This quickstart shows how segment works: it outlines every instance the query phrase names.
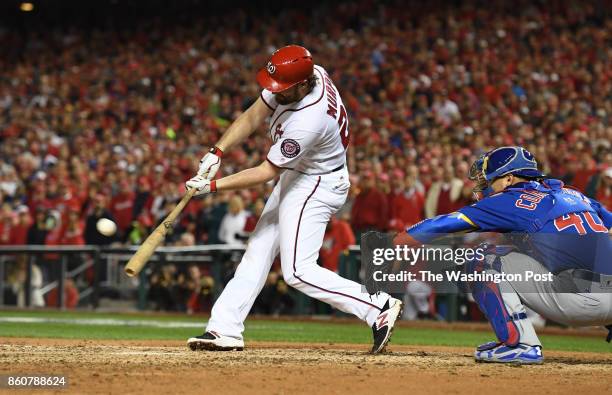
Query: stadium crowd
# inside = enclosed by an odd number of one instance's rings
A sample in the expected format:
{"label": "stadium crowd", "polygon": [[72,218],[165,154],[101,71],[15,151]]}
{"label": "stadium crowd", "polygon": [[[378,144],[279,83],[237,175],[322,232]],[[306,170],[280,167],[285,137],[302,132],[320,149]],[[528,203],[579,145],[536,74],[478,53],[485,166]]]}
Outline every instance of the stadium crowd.
{"label": "stadium crowd", "polygon": [[[378,5],[372,0],[314,6],[308,15],[292,9],[273,16],[232,10],[232,14],[191,18],[187,24],[165,24],[159,19],[141,20],[130,29],[60,29],[23,35],[1,29],[0,35],[0,244],[138,244],[168,212],[184,191],[183,182],[194,174],[200,157],[234,119],[260,95],[254,76],[273,49],[288,43],[300,43],[310,49],[317,63],[325,67],[338,87],[350,115],[350,147],[348,152],[352,186],[349,201],[328,227],[321,264],[336,271],[338,254],[368,229],[399,230],[422,219],[452,211],[470,202],[472,185],[467,178],[470,163],[482,152],[499,145],[523,145],[535,154],[542,168],[612,208],[612,20],[597,8],[597,2],[494,2],[483,8],[476,2]],[[210,195],[189,204],[178,227],[166,242],[171,245],[244,243],[253,228],[273,184],[234,193]],[[271,143],[264,128],[226,155],[220,176],[261,163]],[[95,224],[102,216],[116,221],[119,231],[112,239],[97,232]]]}

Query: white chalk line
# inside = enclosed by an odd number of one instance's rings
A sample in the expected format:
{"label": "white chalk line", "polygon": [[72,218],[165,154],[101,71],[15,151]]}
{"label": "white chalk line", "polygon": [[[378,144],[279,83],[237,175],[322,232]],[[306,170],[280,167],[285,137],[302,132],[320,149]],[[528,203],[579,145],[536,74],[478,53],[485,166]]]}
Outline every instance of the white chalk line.
{"label": "white chalk line", "polygon": [[[206,327],[207,321],[197,322],[150,320],[122,319],[106,318],[70,318],[48,317],[25,317],[9,316],[7,317],[0,317],[0,323],[37,324],[64,324],[90,326],[106,326],[164,328],[170,329],[191,328],[196,328],[202,330]],[[262,330],[280,330],[277,326],[269,324],[260,324],[256,322],[247,324],[247,329]],[[298,325],[293,327],[283,327],[281,331],[301,331],[307,328]],[[2,335],[2,328],[0,325],[0,335]]]}
{"label": "white chalk line", "polygon": [[[107,318],[60,318],[38,317],[0,317],[0,323],[46,324],[44,323],[59,324],[63,324],[97,326],[116,326],[139,327],[168,328],[196,328],[203,329],[207,322],[156,321],[158,320],[126,320]],[[0,332],[1,335],[1,327]]]}

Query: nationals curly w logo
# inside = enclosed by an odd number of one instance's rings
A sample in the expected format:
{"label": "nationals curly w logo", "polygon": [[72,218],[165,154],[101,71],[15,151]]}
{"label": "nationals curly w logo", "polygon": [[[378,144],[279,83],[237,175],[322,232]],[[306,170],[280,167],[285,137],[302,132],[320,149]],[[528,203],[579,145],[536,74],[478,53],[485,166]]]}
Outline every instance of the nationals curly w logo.
{"label": "nationals curly w logo", "polygon": [[297,141],[296,141],[292,139],[285,139],[281,144],[280,150],[283,155],[284,156],[288,158],[293,158],[297,156],[300,152],[301,148]]}
{"label": "nationals curly w logo", "polygon": [[276,69],[275,65],[273,64],[269,61],[266,67],[269,74],[271,75],[275,73]]}

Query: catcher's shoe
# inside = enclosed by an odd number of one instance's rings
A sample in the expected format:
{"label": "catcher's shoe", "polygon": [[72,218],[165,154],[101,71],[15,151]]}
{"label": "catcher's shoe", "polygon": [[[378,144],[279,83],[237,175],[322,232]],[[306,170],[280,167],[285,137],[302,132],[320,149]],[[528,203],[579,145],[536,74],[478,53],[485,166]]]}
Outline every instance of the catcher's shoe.
{"label": "catcher's shoe", "polygon": [[400,317],[403,309],[403,304],[400,300],[390,297],[383,308],[381,312],[376,319],[375,323],[372,326],[374,343],[370,353],[374,354],[379,353],[383,351],[390,340],[396,320]]}
{"label": "catcher's shoe", "polygon": [[521,343],[514,347],[508,346],[502,343],[494,342],[491,342],[478,346],[474,354],[476,362],[489,362],[500,363],[523,364],[542,364],[544,359],[541,346],[533,346]]}
{"label": "catcher's shoe", "polygon": [[244,340],[222,335],[221,335],[213,331],[206,331],[202,336],[193,337],[188,339],[187,344],[191,350],[195,351],[197,350],[220,351],[229,351],[233,350],[242,351],[244,348]]}

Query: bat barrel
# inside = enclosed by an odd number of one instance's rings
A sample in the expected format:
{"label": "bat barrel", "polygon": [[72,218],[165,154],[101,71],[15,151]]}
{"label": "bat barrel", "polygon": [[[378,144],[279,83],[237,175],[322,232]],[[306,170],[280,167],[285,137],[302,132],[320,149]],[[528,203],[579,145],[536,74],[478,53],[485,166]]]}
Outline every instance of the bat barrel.
{"label": "bat barrel", "polygon": [[177,217],[195,193],[195,189],[191,189],[186,194],[166,218],[147,238],[128,262],[124,270],[127,276],[132,277],[136,276],[142,269],[153,253],[156,247],[162,243],[168,231],[173,225]]}

